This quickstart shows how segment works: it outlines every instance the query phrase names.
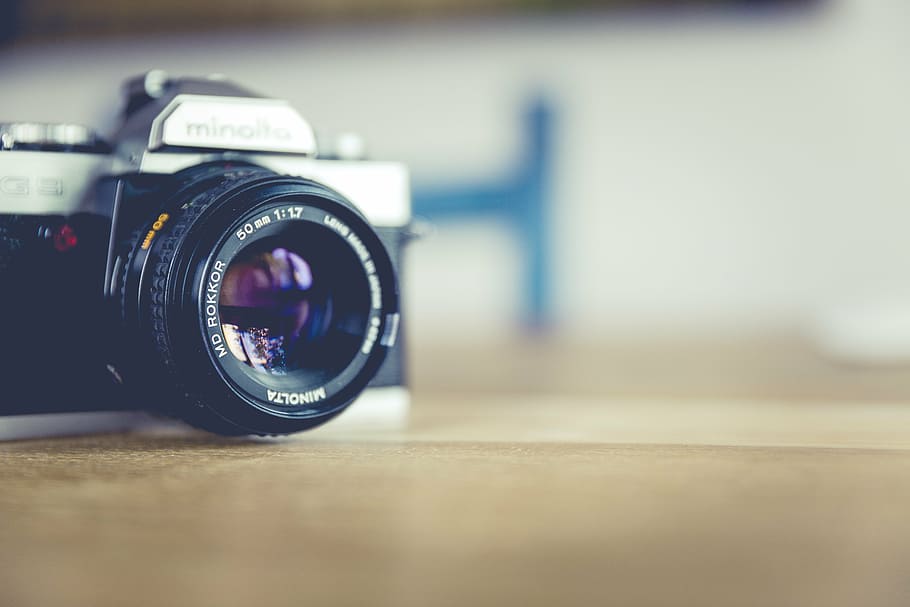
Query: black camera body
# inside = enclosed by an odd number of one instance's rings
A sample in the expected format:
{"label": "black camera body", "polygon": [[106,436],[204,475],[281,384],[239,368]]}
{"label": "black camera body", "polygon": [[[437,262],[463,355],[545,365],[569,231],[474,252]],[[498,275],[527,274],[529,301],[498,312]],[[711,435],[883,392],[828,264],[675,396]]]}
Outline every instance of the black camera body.
{"label": "black camera body", "polygon": [[352,149],[317,155],[317,140],[309,124],[286,102],[255,95],[219,77],[172,79],[156,71],[127,82],[124,122],[108,143],[78,125],[0,124],[0,415],[110,410],[145,409],[178,417],[205,429],[226,435],[291,433],[322,424],[358,400],[357,408],[405,400],[398,280],[401,256],[411,222],[408,172],[400,163],[364,161]]}

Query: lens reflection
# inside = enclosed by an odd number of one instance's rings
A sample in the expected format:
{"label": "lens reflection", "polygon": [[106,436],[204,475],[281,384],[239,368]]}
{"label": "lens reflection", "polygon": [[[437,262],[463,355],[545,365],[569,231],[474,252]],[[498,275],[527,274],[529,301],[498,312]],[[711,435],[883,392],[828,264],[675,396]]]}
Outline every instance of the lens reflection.
{"label": "lens reflection", "polygon": [[294,233],[265,239],[242,250],[229,265],[223,280],[220,301],[220,313],[225,340],[233,356],[257,372],[273,376],[306,375],[305,380],[323,381],[346,366],[356,353],[365,333],[369,294],[363,270],[354,254],[341,239],[325,229],[311,224]]}
{"label": "lens reflection", "polygon": [[288,350],[292,350],[299,340],[312,340],[323,334],[331,319],[330,301],[315,290],[311,266],[301,256],[281,247],[233,262],[226,274],[222,288],[221,309],[224,333],[231,351],[235,357],[256,369],[280,375],[288,371]]}

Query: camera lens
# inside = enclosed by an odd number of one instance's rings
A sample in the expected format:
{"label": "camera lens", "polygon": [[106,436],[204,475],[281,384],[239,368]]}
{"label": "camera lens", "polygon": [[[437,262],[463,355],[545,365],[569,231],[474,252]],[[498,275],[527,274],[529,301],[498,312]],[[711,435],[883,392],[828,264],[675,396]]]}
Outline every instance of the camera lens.
{"label": "camera lens", "polygon": [[346,408],[369,384],[382,364],[398,319],[398,293],[394,267],[382,239],[352,204],[336,192],[307,179],[280,176],[255,166],[201,165],[176,176],[175,188],[149,225],[135,232],[124,249],[119,287],[125,324],[133,329],[138,340],[151,346],[147,363],[136,364],[140,375],[158,367],[164,373],[153,396],[172,412],[203,428],[226,434],[277,434],[294,432],[323,423]]}
{"label": "camera lens", "polygon": [[353,358],[366,334],[370,297],[367,279],[353,250],[331,230],[311,223],[289,226],[278,235],[265,238],[242,249],[230,263],[224,277],[219,302],[221,325],[231,354],[255,373],[273,377],[293,378],[299,386],[312,387],[323,383],[344,368]]}

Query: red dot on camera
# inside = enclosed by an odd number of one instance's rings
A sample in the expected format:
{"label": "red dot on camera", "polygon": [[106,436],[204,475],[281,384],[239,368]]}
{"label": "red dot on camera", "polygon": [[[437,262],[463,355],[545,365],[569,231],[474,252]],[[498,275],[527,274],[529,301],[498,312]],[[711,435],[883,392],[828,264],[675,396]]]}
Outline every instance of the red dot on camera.
{"label": "red dot on camera", "polygon": [[72,250],[78,243],[78,239],[74,229],[70,226],[65,224],[55,230],[53,236],[53,243],[56,250],[60,252],[66,252]]}

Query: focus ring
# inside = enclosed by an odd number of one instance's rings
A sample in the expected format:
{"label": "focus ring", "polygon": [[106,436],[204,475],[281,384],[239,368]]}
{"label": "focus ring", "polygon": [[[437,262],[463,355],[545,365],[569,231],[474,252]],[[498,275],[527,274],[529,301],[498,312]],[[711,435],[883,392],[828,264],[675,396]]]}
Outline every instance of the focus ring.
{"label": "focus ring", "polygon": [[202,398],[192,393],[180,376],[169,337],[167,316],[168,296],[168,281],[174,259],[187,233],[202,214],[212,206],[220,197],[243,183],[269,174],[260,169],[234,171],[223,177],[221,181],[197,194],[181,208],[175,222],[155,247],[156,259],[151,261],[151,270],[148,281],[149,296],[148,315],[153,347],[158,357],[174,384],[174,395],[179,402],[165,404],[166,411],[196,426],[222,434],[249,434],[250,432],[226,421],[206,407]]}

